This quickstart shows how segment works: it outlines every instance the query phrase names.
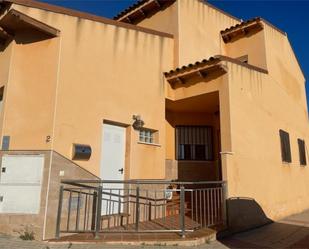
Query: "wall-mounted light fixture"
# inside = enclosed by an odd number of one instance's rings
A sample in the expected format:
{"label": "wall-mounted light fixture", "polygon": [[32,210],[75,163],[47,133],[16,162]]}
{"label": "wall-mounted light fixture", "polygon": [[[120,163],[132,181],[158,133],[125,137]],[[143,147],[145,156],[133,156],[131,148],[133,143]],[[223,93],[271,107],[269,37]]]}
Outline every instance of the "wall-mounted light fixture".
{"label": "wall-mounted light fixture", "polygon": [[133,117],[132,117],[134,121],[132,125],[135,130],[139,130],[143,128],[144,124],[145,124],[143,120],[142,120],[140,115],[133,115]]}
{"label": "wall-mounted light fixture", "polygon": [[51,136],[49,135],[47,136],[46,137],[46,141],[45,139],[46,143],[49,143],[51,140]]}

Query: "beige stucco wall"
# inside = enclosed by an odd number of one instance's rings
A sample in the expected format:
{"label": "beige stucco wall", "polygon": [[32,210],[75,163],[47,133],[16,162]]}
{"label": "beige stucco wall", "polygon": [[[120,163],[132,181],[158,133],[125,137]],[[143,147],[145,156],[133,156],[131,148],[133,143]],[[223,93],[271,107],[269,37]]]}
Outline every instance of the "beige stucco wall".
{"label": "beige stucco wall", "polygon": [[184,65],[205,59],[218,54],[225,54],[224,43],[219,32],[240,22],[233,18],[198,0],[180,0],[179,3],[179,65]]}
{"label": "beige stucco wall", "polygon": [[19,32],[15,39],[10,45],[12,49],[11,61],[7,60],[11,65],[9,74],[10,76],[6,83],[5,100],[4,120],[3,124],[2,135],[7,135],[11,137],[10,142],[10,149],[19,150],[41,150],[50,148],[50,143],[46,142],[47,136],[52,136],[53,116],[55,93],[55,89],[57,78],[57,65],[58,59],[59,39],[46,39],[39,34],[28,32],[30,31]]}
{"label": "beige stucco wall", "polygon": [[0,130],[1,138],[3,133],[2,134],[3,121],[5,113],[6,94],[7,90],[7,84],[9,80],[9,75],[11,63],[12,53],[13,44],[6,44],[6,46],[2,47],[0,51],[0,87],[4,87],[3,98],[3,99],[0,116]]}
{"label": "beige stucco wall", "polygon": [[305,90],[305,79],[292,48],[287,36],[279,32],[275,29],[269,25],[265,25],[265,32],[266,50],[268,70],[271,76],[275,82],[282,87],[282,90],[288,94],[290,99],[291,98],[296,102],[302,107],[303,111],[307,116],[307,106]]}
{"label": "beige stucco wall", "polygon": [[137,26],[145,27],[148,28],[176,35],[178,34],[178,2],[176,1],[171,5],[164,9],[146,18],[137,24]]}
{"label": "beige stucco wall", "polygon": [[267,69],[266,51],[265,44],[265,32],[266,31],[262,30],[261,31],[254,33],[252,33],[246,36],[240,37],[239,39],[235,39],[225,44],[225,49],[226,55],[233,58],[237,58],[243,56],[248,55],[248,63],[255,66],[265,69]]}
{"label": "beige stucco wall", "polygon": [[[154,146],[138,144],[138,132],[128,127],[130,151],[127,150],[127,167],[130,163],[128,178],[165,178],[164,164],[165,154],[165,125],[164,121],[165,105],[164,83],[162,72],[173,67],[173,39],[148,33],[107,24],[22,6],[18,5],[12,5],[15,9],[60,30],[60,37],[39,42],[22,45],[14,44],[14,60],[15,74],[10,81],[10,98],[18,101],[14,103],[7,103],[9,115],[4,122],[12,124],[5,127],[5,133],[12,136],[11,149],[29,149],[29,145],[46,149],[45,139],[47,135],[51,135],[50,148],[71,159],[72,143],[90,144],[93,151],[90,161],[76,161],[82,166],[98,176],[101,157],[101,137],[103,120],[118,122],[129,126],[133,123],[132,114],[140,114],[145,122],[145,127],[159,131],[159,146]],[[33,121],[38,119],[38,115],[42,115],[42,119],[45,123],[40,130]],[[48,96],[55,96],[54,104]],[[29,99],[32,93],[39,97]],[[21,89],[22,84],[29,86]],[[12,122],[17,119],[18,114],[18,122]]]}
{"label": "beige stucco wall", "polygon": [[[232,139],[232,155],[227,155],[229,162],[227,168],[228,191],[229,197],[249,197],[255,199],[270,219],[277,219],[301,211],[309,207],[308,194],[308,180],[309,174],[308,167],[300,167],[297,140],[297,138],[305,139],[308,143],[308,123],[307,114],[304,110],[305,106],[300,105],[282,86],[283,82],[279,84],[273,76],[256,72],[228,62],[229,71],[230,97]],[[292,163],[288,164],[281,162],[279,128],[289,132],[290,136],[292,156]]]}
{"label": "beige stucco wall", "polygon": [[175,62],[174,67],[180,66],[202,60],[218,54],[226,54],[225,45],[220,35],[220,31],[238,23],[239,21],[207,4],[200,0],[177,0],[173,5],[166,9],[158,12],[154,15],[142,21],[137,25],[174,34],[175,42]]}
{"label": "beige stucco wall", "polygon": [[5,85],[7,83],[9,76],[9,71],[11,58],[12,44],[7,44],[7,46],[4,46],[0,48],[0,55],[1,53],[0,60],[0,69],[1,67],[0,76],[0,82],[1,86]]}
{"label": "beige stucco wall", "polygon": [[168,33],[173,34],[174,38],[174,53],[173,60],[174,58],[173,68],[177,67],[179,64],[178,60],[179,60],[179,42],[178,34],[179,36],[178,7],[179,6],[178,1],[176,1],[170,6],[154,14],[138,23],[137,26],[139,26]]}

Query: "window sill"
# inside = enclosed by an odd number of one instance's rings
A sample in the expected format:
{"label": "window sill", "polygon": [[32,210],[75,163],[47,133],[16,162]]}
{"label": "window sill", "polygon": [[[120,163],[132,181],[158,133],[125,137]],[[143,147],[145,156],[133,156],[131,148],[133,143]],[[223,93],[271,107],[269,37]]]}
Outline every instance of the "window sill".
{"label": "window sill", "polygon": [[282,161],[282,164],[287,166],[291,166],[292,162],[290,162]]}
{"label": "window sill", "polygon": [[161,144],[151,143],[144,142],[138,141],[138,144],[148,145],[157,147],[161,147]]}
{"label": "window sill", "polygon": [[179,160],[179,159],[176,161],[181,162],[188,163],[192,162],[201,163],[213,163],[217,161],[218,160],[181,160],[183,159]]}

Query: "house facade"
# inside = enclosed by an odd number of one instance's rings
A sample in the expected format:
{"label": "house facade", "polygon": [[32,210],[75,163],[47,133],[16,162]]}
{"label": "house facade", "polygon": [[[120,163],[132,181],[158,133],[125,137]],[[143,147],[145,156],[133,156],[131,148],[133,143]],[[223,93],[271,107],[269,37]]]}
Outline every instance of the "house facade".
{"label": "house facade", "polygon": [[286,34],[261,18],[255,18],[244,22],[201,0],[149,0],[141,1],[122,12],[113,20],[34,1],[5,0],[0,2],[0,59],[1,119],[0,231],[11,233],[28,224],[40,239],[54,238],[59,188],[61,179],[82,179],[127,180],[138,179],[192,181],[227,181],[227,198],[250,198],[256,202],[270,219],[275,220],[309,208],[309,174],[306,160],[307,154],[306,143],[309,137],[307,105],[305,90],[305,79]]}

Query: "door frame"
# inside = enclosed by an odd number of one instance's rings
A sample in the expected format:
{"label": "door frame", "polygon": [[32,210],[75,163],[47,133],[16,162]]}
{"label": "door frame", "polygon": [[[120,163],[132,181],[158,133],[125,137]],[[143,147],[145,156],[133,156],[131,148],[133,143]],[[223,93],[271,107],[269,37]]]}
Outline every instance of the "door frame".
{"label": "door frame", "polygon": [[[130,161],[131,141],[131,129],[132,129],[131,125],[124,123],[119,122],[106,119],[103,119],[103,121],[101,125],[102,128],[104,124],[107,124],[121,127],[125,128],[125,154],[124,167],[124,171],[123,176],[124,180],[129,180],[130,178]],[[100,143],[101,145],[100,166],[99,164],[100,170],[100,175],[101,173],[101,167],[103,140],[101,139]],[[101,127],[101,132],[103,131]],[[101,138],[102,138],[102,134],[101,133]]]}

